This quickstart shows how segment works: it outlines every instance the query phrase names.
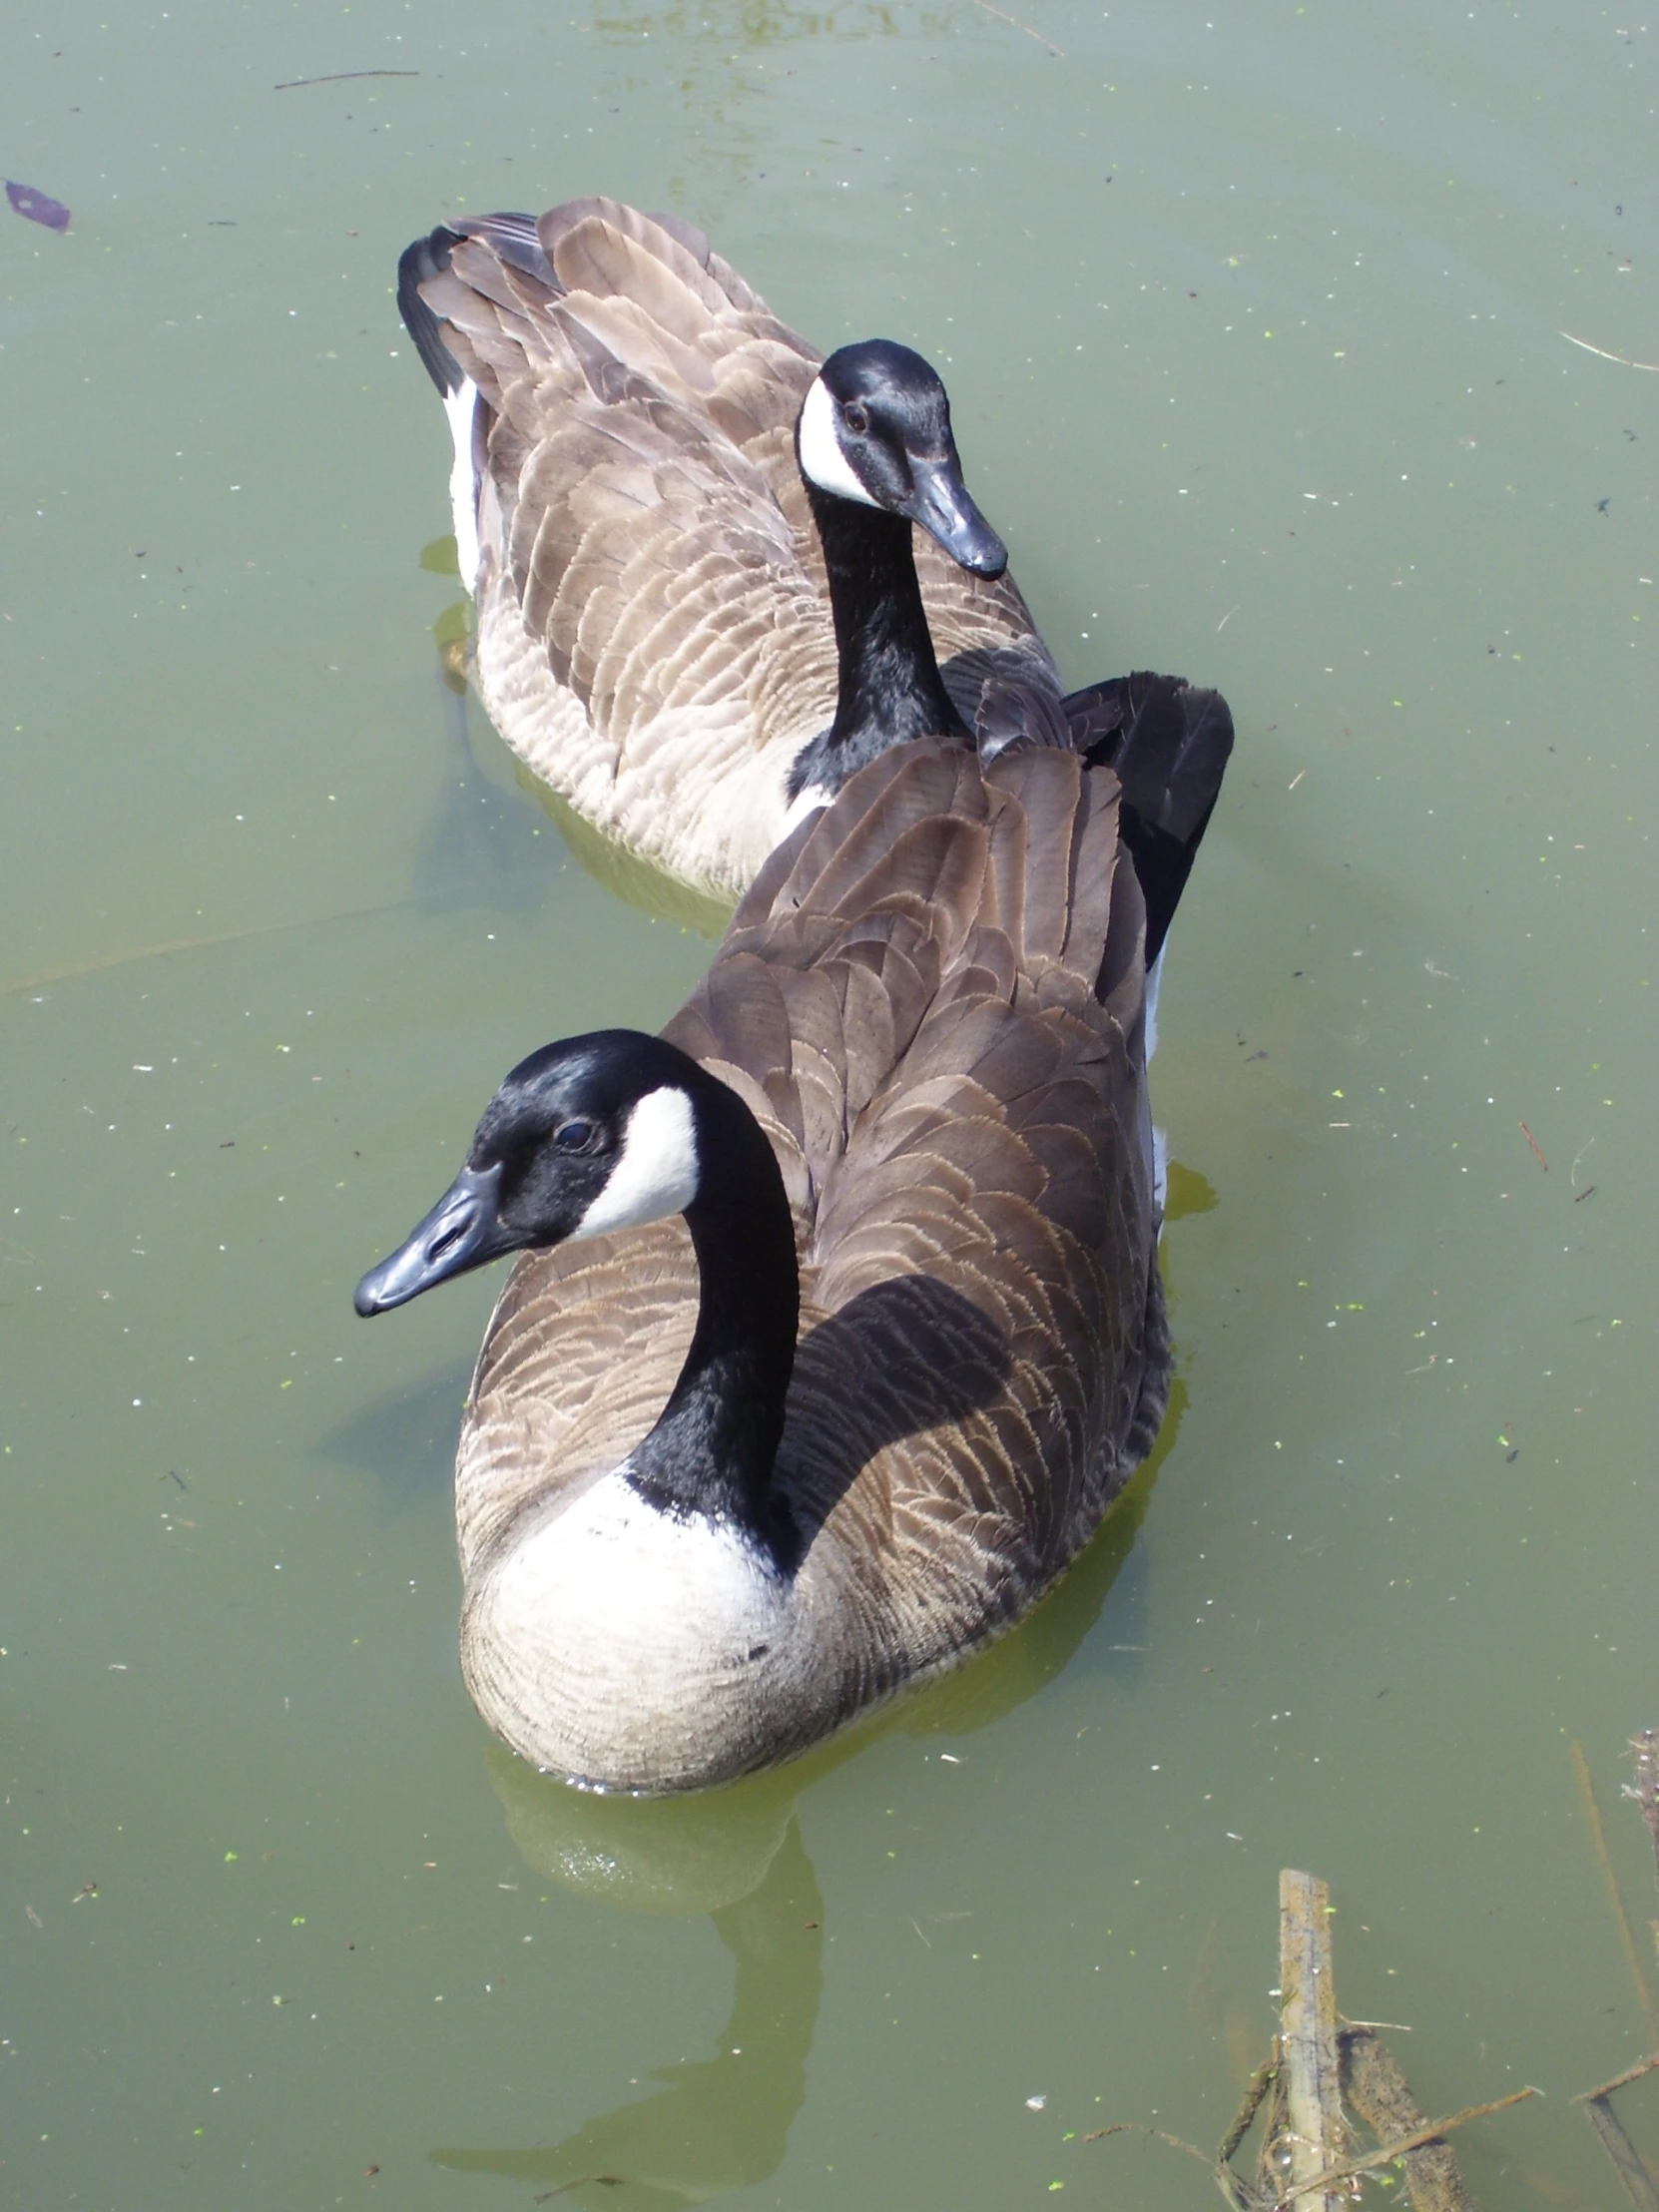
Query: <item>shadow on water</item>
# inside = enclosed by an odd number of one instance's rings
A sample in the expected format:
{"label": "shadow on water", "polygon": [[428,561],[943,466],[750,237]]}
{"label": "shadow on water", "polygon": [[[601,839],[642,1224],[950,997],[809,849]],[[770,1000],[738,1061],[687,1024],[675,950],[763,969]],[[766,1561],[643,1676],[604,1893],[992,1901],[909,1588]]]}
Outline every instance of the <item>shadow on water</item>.
{"label": "shadow on water", "polygon": [[548,2148],[487,2150],[440,2147],[428,2153],[435,2164],[452,2171],[494,2174],[571,2196],[572,2201],[635,2208],[689,2204],[767,2179],[782,2163],[790,2124],[801,2107],[823,1982],[822,1898],[796,1822],[790,1819],[756,1893],[713,1914],[716,1930],[737,1963],[733,2004],[712,2058],[655,2069],[660,2090],[602,2113]]}
{"label": "shadow on water", "polygon": [[[1219,1195],[1203,1174],[1173,1159],[1168,1162],[1164,1222],[1166,1227],[1176,1221],[1216,1210],[1220,1203]],[[1161,1244],[1160,1264],[1166,1278],[1166,1292],[1168,1292],[1168,1255]]]}
{"label": "shadow on water", "polygon": [[[470,700],[470,603],[457,600],[433,624],[444,726],[449,740],[446,778],[423,838],[416,866],[416,902],[428,912],[482,905],[526,921],[540,910],[549,884],[550,858],[541,825],[550,820],[573,861],[623,902],[658,919],[668,920],[713,941],[724,934],[732,904],[675,881],[589,824],[509,750],[478,707],[475,733]],[[453,537],[434,540],[422,550],[419,565],[433,574],[457,576]]]}
{"label": "shadow on water", "polygon": [[444,776],[415,860],[415,896],[422,912],[440,913],[479,907],[522,921],[532,920],[546,902],[551,856],[537,811],[519,790],[505,789],[488,774],[480,758],[480,742],[500,748],[492,732],[484,742],[473,738],[465,689],[457,690],[446,668],[435,682],[447,743]]}
{"label": "shadow on water", "polygon": [[473,1366],[468,1360],[444,1364],[417,1383],[389,1391],[320,1435],[316,1448],[324,1457],[365,1471],[374,1476],[386,1501],[401,1508],[434,1500],[449,1493],[461,1420]]}
{"label": "shadow on water", "polygon": [[593,879],[626,904],[649,915],[690,930],[712,942],[721,938],[731,917],[732,905],[660,872],[652,863],[601,833],[516,758],[512,769],[523,791],[531,795],[556,827],[572,858]]}

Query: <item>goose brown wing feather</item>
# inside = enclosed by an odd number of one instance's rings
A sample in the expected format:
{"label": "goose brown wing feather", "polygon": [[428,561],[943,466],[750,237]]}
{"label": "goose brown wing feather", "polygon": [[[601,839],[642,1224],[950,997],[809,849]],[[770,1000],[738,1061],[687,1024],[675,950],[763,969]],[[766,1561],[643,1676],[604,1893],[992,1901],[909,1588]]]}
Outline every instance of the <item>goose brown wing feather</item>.
{"label": "goose brown wing feather", "polygon": [[[1145,1359],[1152,1280],[1150,1170],[1136,1050],[1094,992],[1108,932],[1138,943],[1138,901],[1113,894],[1117,862],[1114,781],[1053,755],[1042,765],[1013,760],[983,787],[989,830],[971,801],[938,834],[977,865],[980,893],[1015,929],[973,930],[967,866],[938,867],[934,880],[949,884],[958,969],[946,973],[930,1011],[861,1116],[851,1118],[843,1156],[821,1181],[814,1295],[829,1311],[848,1315],[861,1290],[908,1276],[947,1286],[1001,1334],[1007,1366],[997,1395],[952,1433],[955,1449],[947,1467],[906,1445],[874,1454],[853,1486],[886,1480],[893,1500],[923,1498],[928,1527],[954,1503],[960,1531],[1003,1496],[1039,1559],[1075,1542],[1126,1467],[1135,1410],[1162,1385]],[[894,794],[901,828],[885,846],[897,875],[914,886],[905,781],[925,782],[912,763],[875,764],[788,863],[777,863],[738,917],[759,938],[758,907],[820,906],[833,883],[853,882],[859,899],[881,898],[881,804]],[[1009,846],[1021,846],[1021,881],[1081,883],[1095,920],[1092,946],[1064,898],[1041,902],[1035,931],[1011,914]],[[1010,987],[1034,952],[1073,1010],[1020,1012]],[[1043,1511],[1022,1495],[1033,1465],[1042,1470]],[[976,1589],[988,1562],[958,1562]],[[853,866],[835,836],[867,846]],[[879,1357],[871,1346],[854,1363],[862,1372]],[[1133,1383],[1102,1362],[1102,1345]],[[934,773],[957,763],[936,755]]]}
{"label": "goose brown wing feather", "polygon": [[[584,815],[681,875],[736,894],[749,881],[782,823],[784,779],[798,749],[832,720],[837,670],[823,558],[794,456],[793,423],[821,355],[778,317],[692,226],[593,197],[529,218],[460,219],[434,235],[411,282],[432,324],[420,347],[430,363],[445,356],[479,388],[486,432],[475,665],[483,701],[512,747]],[[983,675],[964,680],[954,661],[1011,656],[1038,687],[1058,695],[1058,681],[1013,583],[971,578],[917,532],[918,575],[946,682],[976,698]]]}
{"label": "goose brown wing feather", "polygon": [[[868,909],[871,869],[892,866],[890,854],[907,831],[929,824],[936,838],[951,835],[950,823],[984,818],[984,794],[969,756],[921,744],[895,749],[849,783],[833,802],[771,855],[733,917],[733,935],[771,924],[780,913],[793,910],[837,911],[852,918]],[[893,888],[902,880],[901,871],[893,870]]]}
{"label": "goose brown wing feather", "polygon": [[[665,330],[674,330],[682,317],[691,333],[700,333],[711,316],[731,311],[735,302],[709,267],[708,241],[688,226],[670,226],[614,201],[571,202],[540,217],[537,228],[544,251],[564,292],[637,300]],[[692,315],[692,304],[704,311]]]}
{"label": "goose brown wing feather", "polygon": [[[1120,1022],[1095,999],[1092,987],[1104,934],[1108,958],[1119,952],[1104,930],[1085,951],[1079,927],[1050,959],[1088,994],[1071,993],[1093,1016],[1021,1014],[1005,996],[968,996],[937,1007],[922,1026],[889,1093],[899,1136],[879,1129],[879,1104],[870,1110],[867,1143],[890,1163],[892,1203],[915,1214],[901,1175],[906,1163],[922,1178],[941,1153],[956,1172],[975,1164],[971,1213],[977,1230],[988,1231],[1003,1282],[1012,1259],[1035,1285],[1063,1287],[1074,1322],[1063,1333],[1074,1356],[1097,1329],[1133,1369],[1146,1328],[1151,1272],[1149,1176],[1138,1061]],[[1037,884],[1066,865],[1110,880],[1117,867],[1111,782],[1094,771],[1086,782],[1051,758],[1011,763],[999,783],[1015,797],[1029,848],[1028,883]],[[1088,1373],[1074,1358],[1026,1360],[1016,1331],[1005,1385],[1028,1422],[1043,1397],[1056,1404],[1053,1377]],[[1093,1436],[1094,1472],[1118,1459],[1141,1388],[1107,1409]],[[865,1247],[876,1234],[884,1193],[855,1171],[856,1139],[849,1149],[845,1184],[868,1193],[857,1207],[856,1242]],[[1108,932],[1133,941],[1139,937],[1138,901],[1122,897],[1108,901]],[[903,1121],[932,1074],[956,1093],[949,1108],[935,1100],[930,1130],[919,1115]],[[827,1275],[838,1254],[831,1213],[839,1190],[831,1194],[820,1229]],[[1000,1122],[997,1142],[980,1136],[976,1113],[992,1104]],[[961,1287],[976,1304],[991,1288],[963,1277]],[[1016,962],[1029,955],[1030,931],[1010,952]],[[1047,1293],[1028,1310],[1054,1314],[1053,1296]],[[1007,1169],[1010,1144],[1022,1155],[1017,1175]],[[888,1225],[896,1244],[905,1234],[900,1219]],[[954,1246],[961,1253],[982,1249],[970,1238]],[[1057,927],[1043,923],[1051,947]]]}

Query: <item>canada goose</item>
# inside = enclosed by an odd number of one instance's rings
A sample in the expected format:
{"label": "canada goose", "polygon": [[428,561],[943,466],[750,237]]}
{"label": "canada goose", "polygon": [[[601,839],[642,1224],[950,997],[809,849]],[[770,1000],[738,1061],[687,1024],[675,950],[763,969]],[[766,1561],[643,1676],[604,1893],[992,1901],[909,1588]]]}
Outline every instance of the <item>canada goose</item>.
{"label": "canada goose", "polygon": [[461,579],[476,601],[475,671],[481,699],[505,740],[581,816],[671,875],[734,901],[791,823],[887,743],[920,735],[966,739],[987,676],[1011,675],[1059,699],[1059,679],[1006,568],[1006,553],[962,485],[943,385],[920,355],[882,340],[842,348],[824,362],[686,223],[590,198],[542,214],[453,219],[409,247],[399,263],[398,307],[446,407],[456,448],[451,487]]}
{"label": "canada goose", "polygon": [[[485,1111],[460,1176],[403,1245],[358,1285],[357,1312],[372,1316],[493,1257],[522,1250],[488,1327],[462,1431],[456,1473],[464,1679],[485,1720],[530,1761],[587,1787],[661,1793],[711,1785],[782,1760],[1008,1626],[1072,1558],[1156,1435],[1169,1384],[1144,1057],[1146,903],[1119,825],[1119,777],[1056,745],[1018,744],[981,770],[972,753],[928,742],[883,753],[772,855],[740,907],[708,977],[661,1037],[606,1031],[546,1047],[512,1070]],[[1206,821],[1231,741],[1223,712],[1193,744],[1174,684],[1162,678],[1121,747],[1152,818],[1153,755],[1188,795],[1165,814]]]}

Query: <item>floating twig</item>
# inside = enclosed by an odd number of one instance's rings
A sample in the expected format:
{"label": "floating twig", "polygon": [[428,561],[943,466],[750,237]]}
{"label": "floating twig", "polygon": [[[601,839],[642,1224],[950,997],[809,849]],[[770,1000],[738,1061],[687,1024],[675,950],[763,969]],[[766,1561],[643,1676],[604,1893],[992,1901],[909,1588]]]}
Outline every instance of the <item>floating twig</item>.
{"label": "floating twig", "polygon": [[[1336,2009],[1329,1888],[1310,1874],[1285,1868],[1280,1881],[1280,2035],[1253,2077],[1215,2159],[1165,2130],[1123,2121],[1087,2132],[1086,2143],[1129,2130],[1152,2136],[1204,2164],[1233,2212],[1290,2212],[1297,2205],[1332,2207],[1358,2197],[1357,2177],[1398,2164],[1413,2212],[1473,2212],[1454,2157],[1444,2138],[1455,2129],[1543,2093],[1530,2086],[1435,2119],[1425,2119],[1373,2024],[1343,2021]],[[1254,2176],[1247,2181],[1231,2162],[1254,2127],[1261,2126]],[[1347,2156],[1352,2141],[1344,2102],[1380,2146],[1364,2155]],[[1579,2101],[1605,2095],[1659,2062],[1657,2056]],[[1659,2212],[1659,2200],[1640,2199],[1640,2212]],[[1659,1731],[1652,1741],[1659,1759]]]}
{"label": "floating twig", "polygon": [[400,911],[415,904],[413,899],[402,899],[338,912],[182,937],[41,970],[29,975],[0,981],[0,997],[74,980],[138,961],[205,949],[339,922]]}
{"label": "floating twig", "polygon": [[1610,2097],[1613,2093],[1659,2068],[1659,2052],[1653,2052],[1602,2084],[1575,2096],[1569,2101],[1579,2104]]}
{"label": "floating twig", "polygon": [[986,12],[1044,45],[1050,54],[1057,58],[1066,58],[1062,50],[1029,25],[1013,17],[991,4],[991,0],[975,0],[975,4],[979,6]]}
{"label": "floating twig", "polygon": [[1523,1136],[1534,1157],[1543,1171],[1548,1173],[1548,1165],[1537,1143],[1524,1120],[1520,1120],[1518,1125]]}
{"label": "floating twig", "polygon": [[1543,2092],[1529,2085],[1496,2100],[1469,2107],[1441,2119],[1425,2122],[1421,2127],[1372,2153],[1318,2175],[1285,2191],[1275,2211],[1317,2190],[1329,2190],[1345,2180],[1389,2163],[1441,2137],[1469,2121],[1489,2116]]}
{"label": "floating twig", "polygon": [[[1369,2025],[1349,2021],[1340,2032],[1345,2100],[1380,2142],[1404,2139],[1427,2124],[1389,2051]],[[1473,2212],[1451,2147],[1437,2138],[1401,2153],[1406,2192],[1415,2212]]]}
{"label": "floating twig", "polygon": [[1603,2144],[1639,2212],[1659,2212],[1659,2189],[1610,2104],[1613,2092],[1659,2067],[1658,2051],[1597,2088],[1579,2094],[1570,2101],[1582,2107]]}
{"label": "floating twig", "polygon": [[1229,2162],[1248,2133],[1262,2103],[1280,2074],[1280,2052],[1276,2037],[1272,2054],[1257,2070],[1218,2152],[1218,2161],[1225,2166]]}
{"label": "floating twig", "polygon": [[412,78],[421,75],[420,70],[377,68],[336,72],[280,82],[274,86],[275,90],[298,89],[326,83],[373,78]]}
{"label": "floating twig", "polygon": [[1151,2128],[1140,2123],[1120,2122],[1084,2134],[1082,2141],[1096,2141],[1120,2132],[1139,2132],[1155,2138],[1195,2159],[1209,2170],[1225,2198],[1236,2212],[1261,2212],[1255,2199],[1235,2172],[1225,2164],[1212,2160],[1204,2151],[1165,2131]]}
{"label": "floating twig", "polygon": [[1641,2212],[1659,2212],[1659,2192],[1635,2148],[1610,2104],[1598,2097],[1582,2099],[1585,2112],[1613,2163],[1633,2202]]}
{"label": "floating twig", "polygon": [[1618,352],[1602,348],[1561,329],[1558,334],[1577,346],[1599,357],[1638,369],[1659,373],[1659,363],[1644,362]]}
{"label": "floating twig", "polygon": [[1597,1863],[1641,2008],[1653,2041],[1659,2045],[1659,2006],[1649,1980],[1617,1880],[1607,1843],[1591,1771],[1581,1745],[1575,1739],[1568,1748]]}
{"label": "floating twig", "polygon": [[1375,2151],[1332,2168],[1274,2194],[1258,2198],[1230,2166],[1210,2159],[1202,2150],[1169,2133],[1136,2123],[1119,2122],[1085,2134],[1081,2140],[1095,2141],[1120,2132],[1139,2132],[1153,2137],[1197,2160],[1210,2171],[1225,2199],[1239,2212],[1286,2212],[1291,2205],[1317,2191],[1332,2191],[1345,2181],[1420,2152],[1465,2123],[1491,2115],[1543,2092],[1528,2085],[1501,2098],[1465,2108],[1440,2119],[1428,2120]]}
{"label": "floating twig", "polygon": [[1287,2090],[1290,2197],[1313,2193],[1321,2187],[1321,2177],[1339,2162],[1348,2140],[1342,2109],[1328,1886],[1310,1874],[1286,1868],[1279,1876],[1280,1936],[1281,2038]]}

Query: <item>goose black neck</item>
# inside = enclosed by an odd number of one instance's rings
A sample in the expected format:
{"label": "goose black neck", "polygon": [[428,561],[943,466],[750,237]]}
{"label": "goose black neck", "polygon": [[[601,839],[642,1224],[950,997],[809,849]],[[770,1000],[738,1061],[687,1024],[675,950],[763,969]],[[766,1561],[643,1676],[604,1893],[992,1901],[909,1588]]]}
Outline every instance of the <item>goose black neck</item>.
{"label": "goose black neck", "polygon": [[830,495],[809,482],[809,496],[825,553],[838,656],[838,689],[835,719],[822,744],[829,780],[836,784],[888,746],[916,738],[947,736],[965,739],[968,733],[944,689],[935,657],[914,564],[910,523],[906,518]]}
{"label": "goose black neck", "polygon": [[694,1337],[678,1380],[660,1419],[629,1459],[633,1486],[665,1510],[736,1522],[776,1550],[784,1545],[771,1487],[795,1354],[800,1297],[793,1222],[779,1167],[770,1143],[746,1105],[726,1085],[698,1070],[692,1090],[699,1164],[699,1195],[685,1212],[700,1270],[700,1304]]}

